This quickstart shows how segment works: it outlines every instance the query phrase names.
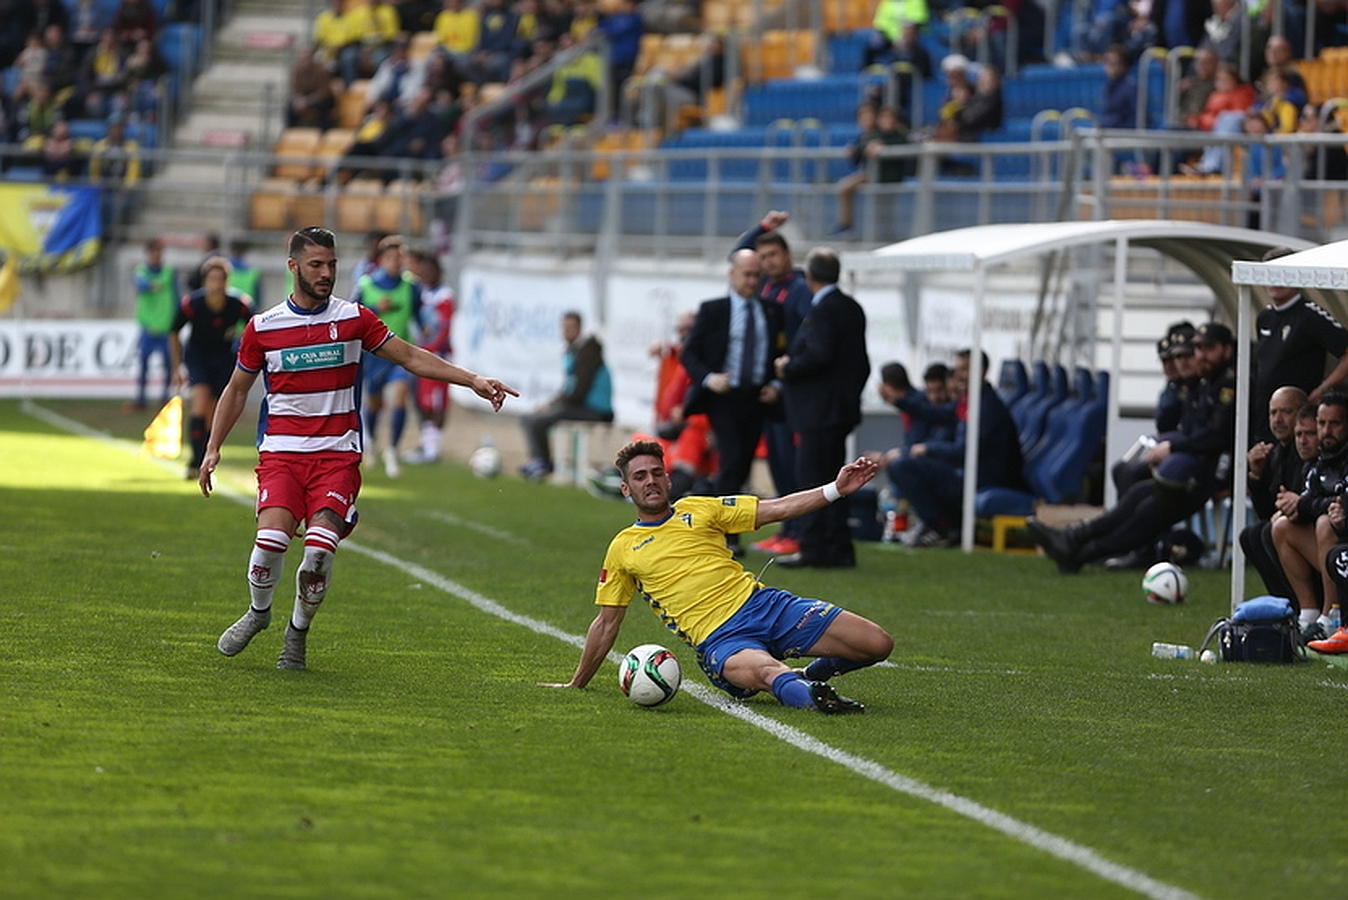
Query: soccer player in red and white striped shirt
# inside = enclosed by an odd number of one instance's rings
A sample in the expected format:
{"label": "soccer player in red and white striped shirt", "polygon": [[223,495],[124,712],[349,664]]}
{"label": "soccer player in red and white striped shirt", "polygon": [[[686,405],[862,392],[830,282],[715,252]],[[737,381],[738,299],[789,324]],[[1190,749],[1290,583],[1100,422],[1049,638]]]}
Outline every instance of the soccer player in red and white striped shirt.
{"label": "soccer player in red and white striped shirt", "polygon": [[306,523],[304,559],[297,573],[297,593],[277,666],[284,669],[305,669],[308,626],[326,594],[336,547],[355,525],[362,447],[360,396],[362,350],[371,352],[419,376],[468,387],[499,411],[506,398],[519,393],[501,382],[456,366],[393,335],[371,310],[332,295],[337,268],[334,234],[313,226],[296,232],[290,240],[288,265],[296,287],[286,302],[252,318],[244,330],[234,373],[219,399],[199,477],[200,490],[209,497],[221,446],[243,411],[249,390],[261,372],[267,390],[259,417],[257,531],[249,566],[250,609],[220,636],[217,647],[227,657],[241,652],[256,634],[270,625],[272,597],[281,575],[284,555],[301,521]]}

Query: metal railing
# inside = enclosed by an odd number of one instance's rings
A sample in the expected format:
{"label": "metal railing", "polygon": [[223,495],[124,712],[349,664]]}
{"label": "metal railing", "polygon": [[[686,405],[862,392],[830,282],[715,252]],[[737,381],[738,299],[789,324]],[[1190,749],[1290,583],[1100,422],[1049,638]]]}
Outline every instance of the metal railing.
{"label": "metal railing", "polygon": [[[132,187],[100,184],[132,212],[154,197],[172,196],[177,212],[145,224],[134,215],[106,223],[109,240],[140,240],[161,230],[202,231],[272,240],[276,231],[320,223],[349,234],[380,227],[423,237],[449,231],[456,262],[481,249],[568,256],[604,253],[720,258],[731,239],[770,208],[788,208],[802,233],[816,238],[830,233],[836,220],[839,175],[847,170],[840,149],[815,146],[816,129],[792,127],[789,147],[593,150],[582,137],[547,152],[465,152],[452,161],[296,157],[244,150],[140,150],[141,163],[162,172],[169,161],[218,167],[216,178],[159,176]],[[868,179],[857,192],[855,228],[836,240],[854,245],[878,245],[925,233],[976,224],[1092,218],[1182,218],[1234,225],[1253,225],[1318,239],[1343,220],[1348,184],[1326,179],[1328,154],[1342,144],[1342,135],[1222,136],[1202,133],[1106,131],[1076,126],[1076,112],[1057,117],[1061,139],[1005,144],[924,143],[887,147],[867,164]],[[1210,145],[1226,149],[1221,169],[1207,179],[1167,174]],[[1262,176],[1247,164],[1253,152],[1281,157],[1281,177]],[[0,170],[33,158],[21,146],[0,146]],[[279,163],[299,166],[308,177],[295,184],[270,177]],[[1121,174],[1120,160],[1145,159],[1154,175]],[[883,181],[881,176],[894,164],[905,168],[903,180]]]}

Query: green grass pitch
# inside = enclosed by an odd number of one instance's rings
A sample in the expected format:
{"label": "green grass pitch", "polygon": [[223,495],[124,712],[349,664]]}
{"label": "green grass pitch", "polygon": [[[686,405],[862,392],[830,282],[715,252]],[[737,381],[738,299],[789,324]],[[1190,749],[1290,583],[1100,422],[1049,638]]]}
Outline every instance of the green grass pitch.
{"label": "green grass pitch", "polygon": [[[274,625],[236,659],[220,657],[213,642],[246,605],[245,567],[253,530],[250,509],[219,494],[207,501],[173,469],[125,451],[138,427],[105,402],[48,401],[40,405],[119,437],[120,443],[69,433],[4,400],[0,417],[0,897],[627,897],[631,896],[1104,897],[1135,895],[1129,888],[951,810],[866,778],[683,693],[659,710],[640,710],[621,697],[609,664],[585,692],[554,692],[536,683],[569,678],[579,652],[572,645],[486,613],[431,581],[348,548],[339,552],[332,588],[309,641],[309,672],[274,669],[298,551],[290,552]],[[1136,573],[1059,576],[1045,559],[862,546],[858,570],[834,573],[768,570],[767,582],[835,602],[882,623],[897,639],[892,664],[839,678],[839,689],[868,703],[866,715],[833,720],[756,697],[747,707],[832,747],[1082,846],[1168,890],[1210,897],[1348,897],[1348,856],[1336,824],[1347,740],[1348,671],[1315,662],[1282,668],[1153,660],[1152,640],[1195,643],[1228,605],[1226,574],[1193,571],[1190,602],[1169,609],[1143,603]],[[581,636],[593,615],[593,587],[604,546],[631,517],[623,504],[509,478],[477,481],[460,466],[407,467],[398,482],[368,471],[354,540],[568,634]],[[655,641],[678,652],[687,683],[706,684],[691,657],[644,608],[633,607],[616,650]],[[251,415],[227,446],[221,483],[251,495]]]}

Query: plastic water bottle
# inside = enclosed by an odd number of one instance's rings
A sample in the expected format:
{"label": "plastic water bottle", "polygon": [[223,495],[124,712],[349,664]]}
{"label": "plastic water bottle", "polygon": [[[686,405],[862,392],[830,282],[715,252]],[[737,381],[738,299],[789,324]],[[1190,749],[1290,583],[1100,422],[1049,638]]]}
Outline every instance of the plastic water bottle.
{"label": "plastic water bottle", "polygon": [[1152,655],[1157,658],[1166,659],[1194,659],[1197,655],[1193,647],[1186,645],[1156,642],[1152,646]]}
{"label": "plastic water bottle", "polygon": [[1340,604],[1335,603],[1331,605],[1328,615],[1329,623],[1328,630],[1331,634],[1342,627]]}

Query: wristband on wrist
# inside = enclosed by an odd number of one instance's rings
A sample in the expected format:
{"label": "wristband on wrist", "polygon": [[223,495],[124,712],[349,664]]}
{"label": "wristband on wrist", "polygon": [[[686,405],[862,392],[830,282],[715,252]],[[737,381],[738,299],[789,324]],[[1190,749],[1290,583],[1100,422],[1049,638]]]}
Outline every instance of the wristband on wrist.
{"label": "wristband on wrist", "polygon": [[840,499],[842,495],[837,487],[836,482],[831,482],[822,486],[822,490],[825,500],[831,503]]}

